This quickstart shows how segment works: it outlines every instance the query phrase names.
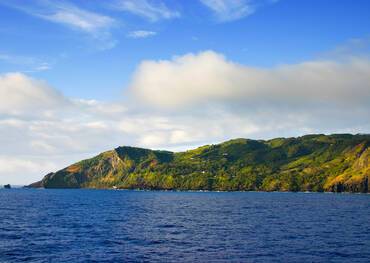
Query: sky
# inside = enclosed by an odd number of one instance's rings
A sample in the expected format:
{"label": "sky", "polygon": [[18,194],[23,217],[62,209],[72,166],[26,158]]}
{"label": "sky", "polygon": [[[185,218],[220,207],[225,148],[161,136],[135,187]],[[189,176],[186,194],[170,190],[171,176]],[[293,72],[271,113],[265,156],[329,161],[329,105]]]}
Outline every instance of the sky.
{"label": "sky", "polygon": [[370,133],[370,0],[185,0],[112,0],[108,1],[88,0],[75,1],[69,0],[0,0],[0,144],[0,184],[26,184],[39,180],[46,174],[60,169],[75,162],[121,145],[180,151],[206,144],[218,143],[233,138],[269,139],[276,137],[299,136],[310,133]]}

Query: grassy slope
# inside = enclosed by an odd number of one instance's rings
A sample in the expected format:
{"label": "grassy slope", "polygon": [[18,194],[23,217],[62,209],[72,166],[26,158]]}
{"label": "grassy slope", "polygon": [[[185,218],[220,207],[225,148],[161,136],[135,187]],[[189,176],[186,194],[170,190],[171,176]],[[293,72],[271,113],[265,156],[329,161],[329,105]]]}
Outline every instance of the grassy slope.
{"label": "grassy slope", "polygon": [[343,134],[339,135],[311,135],[295,138],[279,138],[267,141],[261,141],[242,139],[231,140],[217,145],[208,145],[184,152],[175,153],[164,151],[159,151],[130,147],[119,147],[114,150],[103,153],[93,158],[79,162],[55,173],[48,174],[37,186],[41,185],[48,188],[110,188],[114,186],[121,188],[161,189],[224,190],[306,191],[337,191],[368,192],[370,172],[370,135],[356,135]]}

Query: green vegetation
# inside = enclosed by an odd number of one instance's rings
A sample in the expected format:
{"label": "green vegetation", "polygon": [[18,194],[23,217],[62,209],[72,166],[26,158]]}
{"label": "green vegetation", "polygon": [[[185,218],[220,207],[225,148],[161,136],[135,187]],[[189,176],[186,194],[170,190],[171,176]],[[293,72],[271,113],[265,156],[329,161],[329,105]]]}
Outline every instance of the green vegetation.
{"label": "green vegetation", "polygon": [[296,138],[279,138],[266,141],[260,140],[237,139],[214,145],[208,145],[184,152],[175,153],[166,151],[159,151],[130,147],[119,147],[114,150],[103,153],[93,158],[79,162],[57,172],[46,175],[42,181],[35,183],[30,187],[61,188],[110,188],[114,187],[127,189],[210,190],[235,191],[239,190],[276,191],[298,191],[369,192],[370,179],[370,135],[334,134],[336,135],[308,135]]}

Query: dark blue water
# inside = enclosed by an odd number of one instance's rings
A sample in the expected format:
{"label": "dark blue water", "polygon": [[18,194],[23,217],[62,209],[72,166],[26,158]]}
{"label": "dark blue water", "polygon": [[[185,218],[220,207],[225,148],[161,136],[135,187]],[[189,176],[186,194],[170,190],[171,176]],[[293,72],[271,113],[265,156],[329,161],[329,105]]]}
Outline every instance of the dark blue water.
{"label": "dark blue water", "polygon": [[370,195],[282,193],[239,193],[153,192],[95,190],[53,190],[1,189],[0,194],[0,262],[128,262],[132,261],[179,262],[370,262]]}

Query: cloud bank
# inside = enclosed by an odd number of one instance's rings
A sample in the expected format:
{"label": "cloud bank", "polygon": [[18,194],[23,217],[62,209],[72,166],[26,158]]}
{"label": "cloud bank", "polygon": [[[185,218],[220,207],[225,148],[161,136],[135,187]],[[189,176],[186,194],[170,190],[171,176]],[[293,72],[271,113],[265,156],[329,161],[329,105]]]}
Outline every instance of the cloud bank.
{"label": "cloud bank", "polygon": [[0,142],[2,146],[0,150],[0,182],[5,183],[29,183],[39,179],[45,174],[84,158],[90,157],[102,151],[111,149],[120,145],[131,145],[158,149],[181,150],[202,144],[219,142],[230,138],[243,137],[258,139],[286,136],[294,136],[310,133],[336,133],[341,132],[370,133],[370,61],[364,57],[349,57],[345,59],[317,60],[288,65],[281,65],[271,68],[258,68],[236,63],[213,51],[206,51],[195,54],[187,54],[167,60],[151,61],[143,61],[138,67],[128,88],[124,92],[125,101],[104,102],[79,98],[68,98],[44,81],[19,73],[11,73],[0,75]]}
{"label": "cloud bank", "polygon": [[368,59],[350,58],[343,61],[333,61],[327,60],[309,61],[292,65],[282,65],[268,69],[244,66],[227,60],[223,55],[210,51],[194,54],[189,54],[168,60],[158,61],[145,61],[140,64],[133,78],[130,88],[137,98],[157,107],[176,108],[218,102],[222,104],[228,104],[237,103],[238,105],[258,107],[274,107],[278,106],[297,107],[308,107],[319,104],[327,106],[348,106],[356,108],[368,108],[370,99],[370,63]]}

